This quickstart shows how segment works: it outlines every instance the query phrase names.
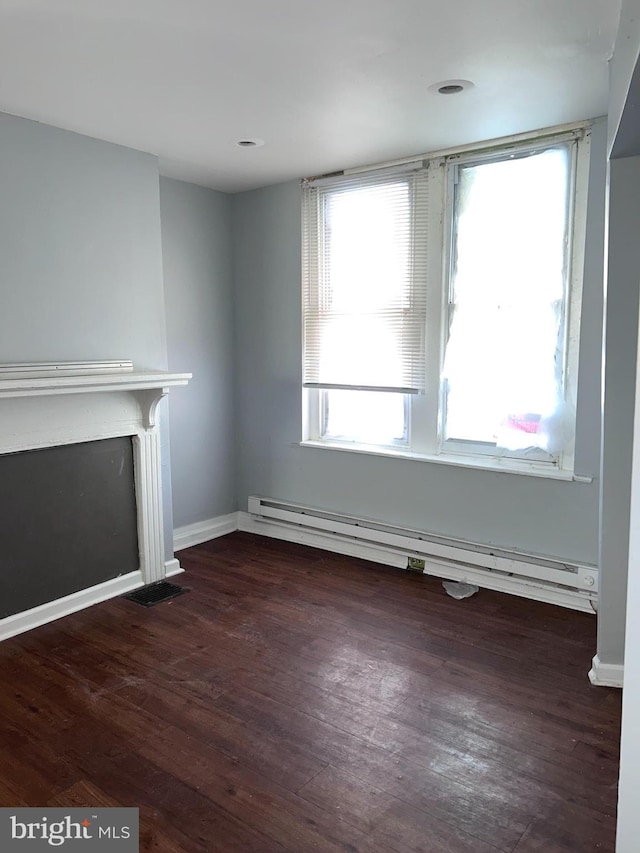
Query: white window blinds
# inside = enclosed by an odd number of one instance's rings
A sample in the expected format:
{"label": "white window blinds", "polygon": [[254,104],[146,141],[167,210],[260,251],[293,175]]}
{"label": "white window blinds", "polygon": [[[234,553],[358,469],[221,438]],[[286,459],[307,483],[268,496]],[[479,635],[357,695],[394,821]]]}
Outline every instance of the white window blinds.
{"label": "white window blinds", "polygon": [[425,351],[426,279],[429,206],[427,168],[413,166],[304,183],[303,194],[303,380],[305,387],[390,391],[414,394],[425,390]]}

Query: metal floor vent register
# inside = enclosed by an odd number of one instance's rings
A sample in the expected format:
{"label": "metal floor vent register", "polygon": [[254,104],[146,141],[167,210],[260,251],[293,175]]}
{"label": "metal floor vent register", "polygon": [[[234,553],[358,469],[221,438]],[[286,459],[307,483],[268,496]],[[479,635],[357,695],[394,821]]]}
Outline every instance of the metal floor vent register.
{"label": "metal floor vent register", "polygon": [[127,599],[146,607],[150,607],[180,595],[189,591],[189,589],[166,581],[158,581],[123,596],[123,598]]}

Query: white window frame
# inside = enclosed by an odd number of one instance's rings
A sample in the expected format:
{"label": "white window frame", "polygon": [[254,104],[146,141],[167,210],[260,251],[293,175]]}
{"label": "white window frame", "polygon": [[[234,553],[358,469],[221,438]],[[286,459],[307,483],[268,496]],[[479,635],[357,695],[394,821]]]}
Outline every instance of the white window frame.
{"label": "white window frame", "polygon": [[575,440],[564,453],[552,455],[537,451],[527,453],[506,451],[478,442],[444,440],[444,392],[441,374],[448,334],[454,209],[454,172],[458,165],[489,162],[514,152],[543,150],[557,143],[574,139],[569,194],[568,297],[565,302],[565,399],[575,414],[577,404],[580,318],[581,313],[590,145],[590,123],[575,124],[528,134],[522,134],[480,145],[423,155],[412,159],[429,161],[430,206],[426,337],[426,387],[424,395],[406,395],[407,417],[407,442],[381,446],[323,437],[323,390],[302,388],[303,430],[302,445],[414,459],[475,468],[482,468],[563,479],[586,479],[574,474]]}
{"label": "white window frame", "polygon": [[[341,444],[357,444],[359,443],[347,436],[330,436],[326,434],[325,428],[328,409],[327,390],[320,389],[315,399],[318,407],[319,419],[319,430],[320,440],[324,442],[333,442]],[[411,416],[412,406],[411,404],[413,395],[403,394],[404,410],[404,423],[405,427],[403,437],[392,440],[389,444],[382,445],[368,444],[361,443],[363,447],[389,447],[410,452],[411,448],[411,437],[410,433],[412,420]]]}

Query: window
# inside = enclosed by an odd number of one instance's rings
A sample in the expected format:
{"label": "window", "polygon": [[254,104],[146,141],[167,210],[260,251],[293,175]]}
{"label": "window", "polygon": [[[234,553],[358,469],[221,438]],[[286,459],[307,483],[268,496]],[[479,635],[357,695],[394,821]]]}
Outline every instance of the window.
{"label": "window", "polygon": [[422,159],[399,166],[303,182],[303,365],[305,440],[333,446],[471,462],[483,458],[507,467],[572,470],[588,144],[589,130],[582,128],[483,150]]}

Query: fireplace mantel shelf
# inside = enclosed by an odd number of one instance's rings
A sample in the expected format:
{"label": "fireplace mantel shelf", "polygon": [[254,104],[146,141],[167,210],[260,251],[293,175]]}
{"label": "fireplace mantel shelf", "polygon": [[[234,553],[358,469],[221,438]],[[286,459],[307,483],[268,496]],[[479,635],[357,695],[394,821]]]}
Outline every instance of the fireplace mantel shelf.
{"label": "fireplace mantel shelf", "polygon": [[0,379],[0,399],[25,396],[42,396],[62,394],[121,391],[158,390],[176,386],[185,386],[193,374],[187,373],[172,373],[157,371],[137,371],[135,372],[66,375],[34,378],[8,378]]}
{"label": "fireplace mantel shelf", "polygon": [[125,370],[101,373],[81,372],[56,375],[21,377],[17,375],[9,378],[0,372],[0,401],[19,398],[49,397],[65,395],[94,394],[104,395],[109,392],[129,393],[136,398],[140,407],[143,424],[146,429],[154,428],[156,421],[156,412],[159,401],[168,393],[170,387],[187,385],[192,373],[172,373],[160,371],[141,371]]}

